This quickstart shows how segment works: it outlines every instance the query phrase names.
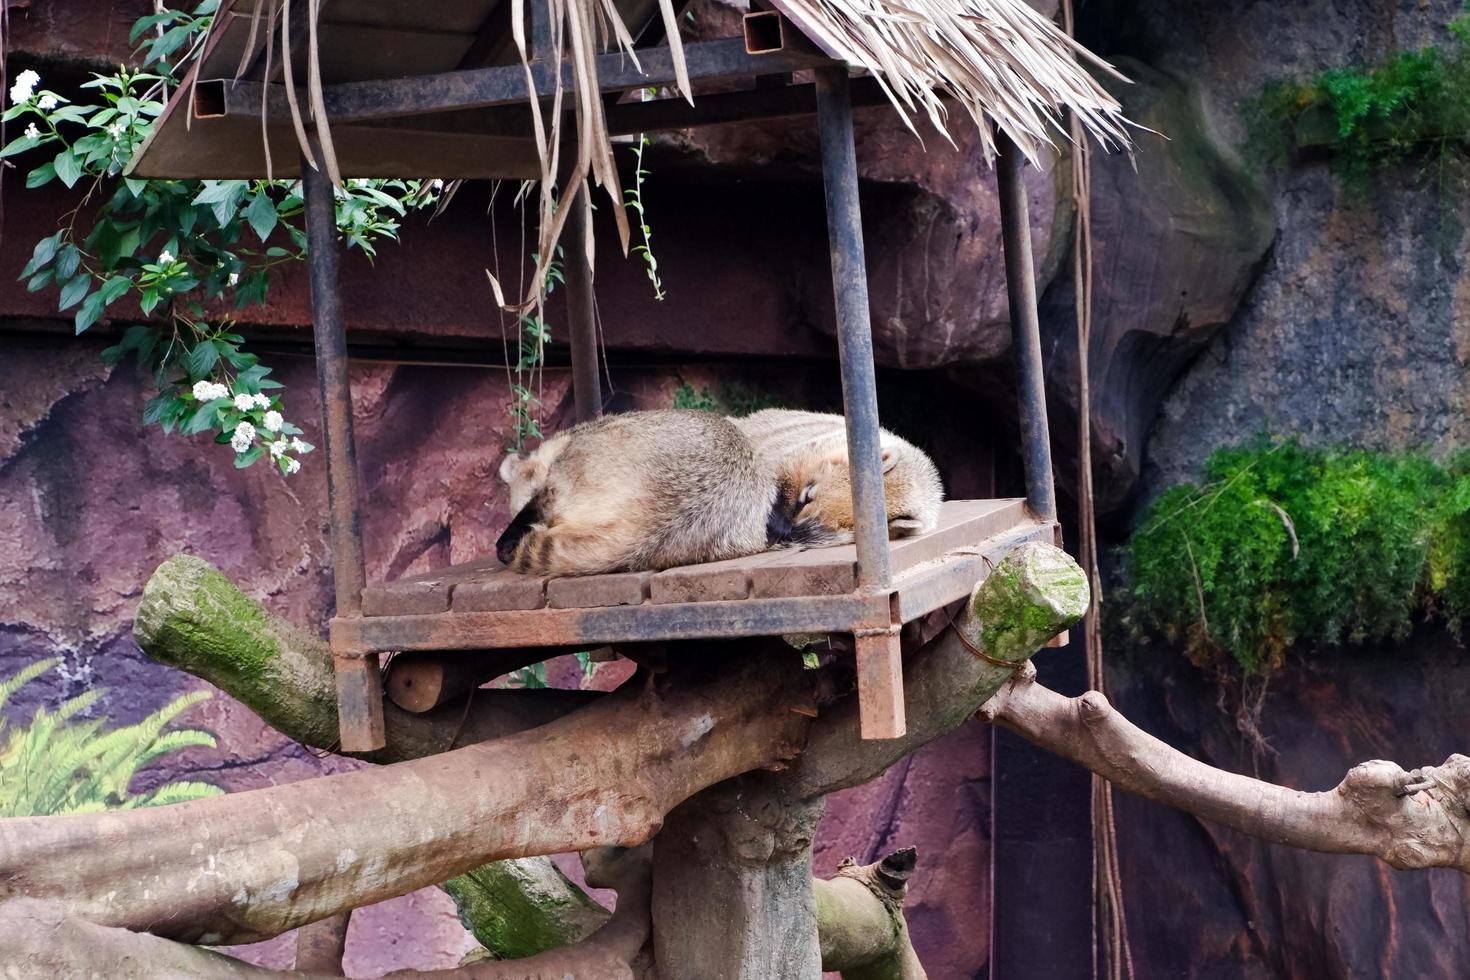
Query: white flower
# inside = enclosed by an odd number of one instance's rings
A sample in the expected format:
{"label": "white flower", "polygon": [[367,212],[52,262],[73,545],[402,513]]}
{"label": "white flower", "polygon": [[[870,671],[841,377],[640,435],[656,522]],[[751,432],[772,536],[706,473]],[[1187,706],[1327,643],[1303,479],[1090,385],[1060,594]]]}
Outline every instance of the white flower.
{"label": "white flower", "polygon": [[224,387],[207,380],[196,381],[192,388],[192,393],[196,400],[203,402],[210,401],[217,397],[215,390],[218,387]]}
{"label": "white flower", "polygon": [[44,95],[37,101],[38,108],[43,111],[50,111],[56,108],[58,103],[56,97],[49,95]]}
{"label": "white flower", "polygon": [[253,396],[254,406],[264,409],[269,409],[271,402],[270,397],[262,393],[258,393]]}
{"label": "white flower", "polygon": [[254,395],[242,392],[234,395],[233,403],[236,409],[242,411],[247,411],[254,407]]}
{"label": "white flower", "polygon": [[238,453],[243,453],[253,444],[256,434],[256,428],[247,421],[242,421],[237,425],[231,438],[231,447]]}
{"label": "white flower", "polygon": [[232,287],[236,286],[239,281],[239,274],[236,272],[231,272],[228,276],[228,285]]}
{"label": "white flower", "polygon": [[124,122],[120,120],[107,127],[107,133],[115,139],[120,139],[124,132],[126,127]]}
{"label": "white flower", "polygon": [[165,248],[158,256],[158,265],[169,265],[175,261],[175,256]]}
{"label": "white flower", "polygon": [[263,424],[265,429],[271,432],[278,432],[281,430],[284,420],[280,412],[272,410],[265,413],[263,420]]}
{"label": "white flower", "polygon": [[16,78],[10,90],[10,96],[13,102],[19,104],[27,102],[32,98],[35,88],[40,80],[39,74],[33,70],[28,69],[20,73]]}
{"label": "white flower", "polygon": [[270,455],[274,458],[279,458],[290,448],[289,441],[284,438],[269,444]]}
{"label": "white flower", "polygon": [[438,191],[443,189],[444,185],[444,180],[435,178],[430,181],[430,186],[432,190]]}
{"label": "white flower", "polygon": [[286,475],[292,475],[299,471],[300,467],[300,460],[294,459],[288,459],[286,465]]}
{"label": "white flower", "polygon": [[362,178],[355,178],[349,181],[350,186],[361,188],[369,186],[369,180]]}
{"label": "white flower", "polygon": [[308,451],[305,443],[297,437],[292,437],[291,442],[290,440],[292,450],[298,453],[303,453]]}
{"label": "white flower", "polygon": [[30,139],[36,140],[40,139],[41,134],[38,128],[34,122],[31,122],[26,128],[24,132],[24,136]]}

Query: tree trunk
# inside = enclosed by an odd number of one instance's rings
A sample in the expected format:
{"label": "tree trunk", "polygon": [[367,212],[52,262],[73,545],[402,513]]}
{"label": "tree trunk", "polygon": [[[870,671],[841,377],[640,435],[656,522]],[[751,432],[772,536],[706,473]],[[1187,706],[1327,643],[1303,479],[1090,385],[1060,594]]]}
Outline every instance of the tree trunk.
{"label": "tree trunk", "polygon": [[822,800],[794,800],[768,774],[751,774],[702,792],[672,812],[654,843],[653,911],[655,956],[661,980],[819,980],[822,970],[812,878],[812,837],[822,810]]}

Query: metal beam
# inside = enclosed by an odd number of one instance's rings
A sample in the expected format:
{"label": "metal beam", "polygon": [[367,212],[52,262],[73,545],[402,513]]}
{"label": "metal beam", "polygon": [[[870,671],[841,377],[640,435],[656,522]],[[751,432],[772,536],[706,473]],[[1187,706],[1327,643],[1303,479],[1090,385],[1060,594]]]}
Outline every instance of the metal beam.
{"label": "metal beam", "polygon": [[[329,505],[329,536],[332,555],[337,617],[351,619],[361,615],[365,576],[361,531],[359,482],[354,443],[351,394],[347,366],[346,344],[339,289],[339,255],[333,187],[327,176],[301,161],[307,222],[308,254],[317,369],[322,416],[321,440],[325,443]],[[381,686],[376,655],[361,659],[336,657],[335,669],[343,751],[373,751],[385,744]]]}
{"label": "metal beam", "polygon": [[1002,129],[995,135],[998,148],[997,175],[1013,349],[1017,368],[1021,444],[1028,504],[1038,517],[1055,521],[1057,513],[1047,413],[1045,387],[1027,197],[1022,178],[1025,157]]}
{"label": "metal beam", "polygon": [[[571,202],[563,238],[565,283],[567,291],[568,335],[571,356],[576,418],[579,423],[597,418],[602,412],[596,315],[592,270],[586,251],[585,237],[590,230],[586,203],[580,195]],[[585,187],[580,194],[591,192]]]}
{"label": "metal beam", "polygon": [[[326,114],[333,124],[359,122],[439,112],[526,103],[533,95],[524,67],[519,64],[415,76],[410,78],[339,83],[325,87],[323,97]],[[684,45],[690,81],[707,81],[784,73],[833,64],[824,54],[796,49],[757,54],[747,54],[742,37]],[[608,93],[674,84],[676,79],[669,47],[639,50],[641,70],[624,53],[603,54],[596,61],[601,92]],[[199,97],[218,115],[258,114],[263,94],[260,81],[201,80],[208,93]],[[534,94],[538,98],[552,97],[557,87],[550,67],[533,63]],[[272,85],[268,109],[272,119],[290,120],[284,87]],[[572,64],[561,63],[563,90],[571,91],[575,85]]]}
{"label": "metal beam", "polygon": [[860,587],[887,588],[891,582],[875,374],[849,83],[846,67],[817,71],[816,93],[841,374],[853,502]]}

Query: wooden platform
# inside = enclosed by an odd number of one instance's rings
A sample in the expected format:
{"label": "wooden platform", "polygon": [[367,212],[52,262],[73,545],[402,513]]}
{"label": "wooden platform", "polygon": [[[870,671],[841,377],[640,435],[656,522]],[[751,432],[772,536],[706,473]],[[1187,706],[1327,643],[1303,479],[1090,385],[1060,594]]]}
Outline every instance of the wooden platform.
{"label": "wooden platform", "polygon": [[545,579],[508,572],[492,556],[365,590],[362,618],[332,621],[333,649],[339,656],[410,650],[442,650],[768,635],[798,632],[849,632],[856,627],[905,622],[966,595],[984,575],[985,555],[993,561],[1021,540],[1050,538],[1053,525],[1030,518],[1021,499],[950,501],[944,504],[939,528],[926,535],[891,542],[891,557],[895,578],[893,594],[861,596],[856,592],[856,555],[852,546],[803,551],[774,551],[739,559],[651,572]]}

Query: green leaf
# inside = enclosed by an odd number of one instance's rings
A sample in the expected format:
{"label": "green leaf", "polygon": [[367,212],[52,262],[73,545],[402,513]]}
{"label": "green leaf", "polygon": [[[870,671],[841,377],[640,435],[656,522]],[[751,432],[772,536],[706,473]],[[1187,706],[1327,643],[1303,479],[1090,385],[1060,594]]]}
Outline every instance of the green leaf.
{"label": "green leaf", "polygon": [[234,462],[235,468],[240,469],[246,468],[252,465],[262,457],[266,452],[265,448],[261,445],[257,444],[242,454],[237,454]]}
{"label": "green leaf", "polygon": [[211,340],[203,340],[193,347],[185,357],[185,366],[191,380],[200,380],[208,377],[219,359],[219,350]]}
{"label": "green leaf", "polygon": [[139,302],[142,312],[146,315],[151,314],[161,300],[157,290],[153,288],[149,288],[144,290]]}
{"label": "green leaf", "polygon": [[57,252],[64,234],[64,229],[37,242],[30,260],[20,273],[21,277],[31,275],[52,261]]}
{"label": "green leaf", "polygon": [[99,292],[105,305],[109,305],[126,293],[132,285],[132,280],[125,276],[115,276],[106,280]]}
{"label": "green leaf", "polygon": [[33,293],[43,288],[52,282],[53,278],[53,269],[45,269],[31,277],[26,287],[27,291]]}
{"label": "green leaf", "polygon": [[69,148],[59,152],[53,162],[55,173],[65,186],[69,188],[73,187],[81,177],[83,172],[80,161],[73,151]]}
{"label": "green leaf", "polygon": [[48,162],[30,171],[26,179],[26,187],[31,189],[45,185],[57,176],[55,167],[53,163]]}
{"label": "green leaf", "polygon": [[23,135],[9,142],[0,152],[0,158],[6,158],[26,151],[40,145],[43,141],[41,137],[32,137]]}
{"label": "green leaf", "polygon": [[76,273],[80,265],[81,253],[74,245],[67,243],[60,248],[55,261],[55,275],[57,279],[69,279]]}
{"label": "green leaf", "polygon": [[181,429],[181,434],[190,435],[196,434],[215,427],[217,414],[222,406],[223,400],[214,400],[204,403],[198,407]]}
{"label": "green leaf", "polygon": [[75,333],[79,335],[89,328],[100,318],[105,306],[99,293],[92,293],[78,310],[75,316]]}
{"label": "green leaf", "polygon": [[86,273],[80,273],[69,280],[61,289],[58,310],[63,311],[82,300],[91,287],[93,281],[90,275]]}
{"label": "green leaf", "polygon": [[245,218],[260,239],[264,243],[277,224],[278,216],[275,205],[270,199],[267,193],[263,191],[256,195],[244,213]]}

